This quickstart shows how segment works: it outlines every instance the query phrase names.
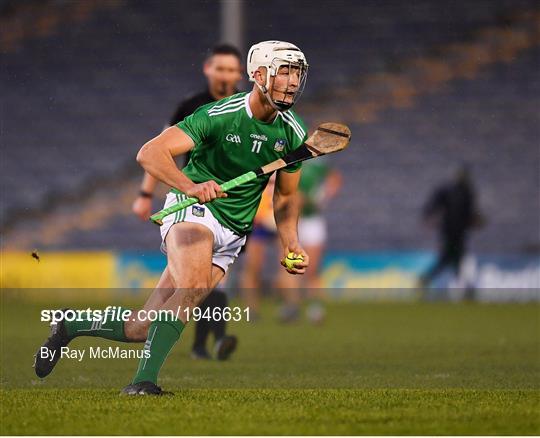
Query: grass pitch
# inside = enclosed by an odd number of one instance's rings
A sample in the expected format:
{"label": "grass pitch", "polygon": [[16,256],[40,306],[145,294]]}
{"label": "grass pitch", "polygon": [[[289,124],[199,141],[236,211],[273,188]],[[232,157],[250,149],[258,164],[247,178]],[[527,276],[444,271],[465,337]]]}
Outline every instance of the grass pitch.
{"label": "grass pitch", "polygon": [[[136,398],[119,396],[119,390],[130,381],[137,364],[137,360],[107,359],[61,360],[54,372],[43,381],[36,378],[31,367],[34,351],[47,336],[47,326],[39,321],[41,306],[9,302],[3,302],[1,323],[1,404],[0,433],[5,434],[226,434],[540,434],[540,314],[538,305],[403,304],[331,304],[327,323],[316,328],[304,322],[285,326],[275,323],[271,307],[267,308],[262,321],[257,323],[231,323],[228,330],[240,337],[239,349],[230,361],[225,363],[192,361],[189,356],[194,327],[188,327],[163,368],[160,385],[176,394],[159,398]],[[92,338],[76,339],[70,346],[79,348],[120,344]]]}

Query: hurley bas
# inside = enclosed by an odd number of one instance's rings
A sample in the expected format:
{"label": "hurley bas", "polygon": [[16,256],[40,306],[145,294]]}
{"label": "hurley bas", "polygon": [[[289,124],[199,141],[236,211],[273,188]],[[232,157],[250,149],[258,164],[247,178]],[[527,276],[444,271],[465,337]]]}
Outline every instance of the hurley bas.
{"label": "hurley bas", "polygon": [[[81,362],[86,357],[93,359],[141,359],[150,357],[150,351],[146,349],[122,349],[119,347],[90,347],[87,349],[73,349],[66,346],[61,348],[60,353],[60,358],[65,359],[75,359]],[[39,352],[40,358],[52,361],[55,359],[55,355],[58,351],[50,350],[46,347],[42,347]]]}

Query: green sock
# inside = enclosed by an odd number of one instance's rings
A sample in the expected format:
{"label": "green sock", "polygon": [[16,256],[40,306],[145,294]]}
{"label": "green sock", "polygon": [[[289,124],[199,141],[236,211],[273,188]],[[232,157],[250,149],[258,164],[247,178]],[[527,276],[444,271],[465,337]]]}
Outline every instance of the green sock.
{"label": "green sock", "polygon": [[124,332],[124,321],[119,317],[120,312],[124,313],[127,309],[117,307],[114,309],[106,312],[106,321],[96,320],[94,316],[84,313],[80,315],[82,318],[77,317],[75,321],[64,321],[64,325],[66,329],[67,335],[71,338],[82,336],[90,336],[97,337],[124,342],[128,341]]}
{"label": "green sock", "polygon": [[175,319],[170,321],[154,321],[150,326],[147,340],[144,347],[145,354],[140,360],[137,372],[132,383],[138,383],[144,381],[149,381],[157,384],[158,375],[161,368],[170,351],[178,340],[184,328],[184,323]]}

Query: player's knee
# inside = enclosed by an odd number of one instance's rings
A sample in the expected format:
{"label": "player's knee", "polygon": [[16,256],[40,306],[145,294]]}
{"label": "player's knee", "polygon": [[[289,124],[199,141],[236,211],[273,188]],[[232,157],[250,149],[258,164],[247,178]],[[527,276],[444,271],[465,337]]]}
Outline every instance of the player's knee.
{"label": "player's knee", "polygon": [[210,288],[211,282],[211,277],[196,270],[191,271],[182,268],[180,269],[173,264],[169,263],[169,269],[173,285],[177,289],[185,290],[198,289],[206,289]]}
{"label": "player's knee", "polygon": [[199,306],[204,300],[210,292],[209,284],[201,282],[196,282],[193,287],[186,289],[183,293],[183,302],[185,307],[193,308]]}

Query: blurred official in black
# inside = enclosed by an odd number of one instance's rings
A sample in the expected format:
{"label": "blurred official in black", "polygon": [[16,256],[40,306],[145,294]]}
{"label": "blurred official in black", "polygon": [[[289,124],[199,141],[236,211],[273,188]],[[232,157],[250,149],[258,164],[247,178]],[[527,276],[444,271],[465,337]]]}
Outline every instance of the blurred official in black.
{"label": "blurred official in black", "polygon": [[[238,92],[237,87],[242,77],[242,65],[241,54],[235,47],[225,44],[214,47],[203,65],[203,72],[207,80],[207,86],[203,91],[188,98],[181,102],[171,118],[168,126],[174,125],[195,111],[198,107],[230,96]],[[226,322],[221,318],[217,320],[203,318],[196,322],[195,340],[192,349],[192,357],[196,359],[210,359],[211,357],[206,347],[206,343],[210,332],[213,332],[216,341],[214,350],[216,358],[225,361],[236,348],[237,342],[236,336],[226,336]],[[134,213],[143,220],[147,221],[152,213],[152,198],[158,181],[146,172],[139,193],[132,206]],[[210,316],[213,308],[223,308],[228,306],[228,300],[225,293],[215,289],[200,306],[202,316],[208,307]],[[184,167],[188,163],[190,154],[186,153],[184,157],[184,161],[180,167]]]}
{"label": "blurred official in black", "polygon": [[459,277],[461,262],[466,250],[466,245],[470,229],[481,224],[482,220],[476,210],[475,190],[470,177],[470,172],[466,166],[462,166],[452,181],[436,189],[430,197],[423,210],[423,218],[427,223],[436,224],[439,229],[441,244],[437,261],[421,277],[420,282],[421,286],[426,286],[439,274],[446,268],[451,267],[455,274]]}

